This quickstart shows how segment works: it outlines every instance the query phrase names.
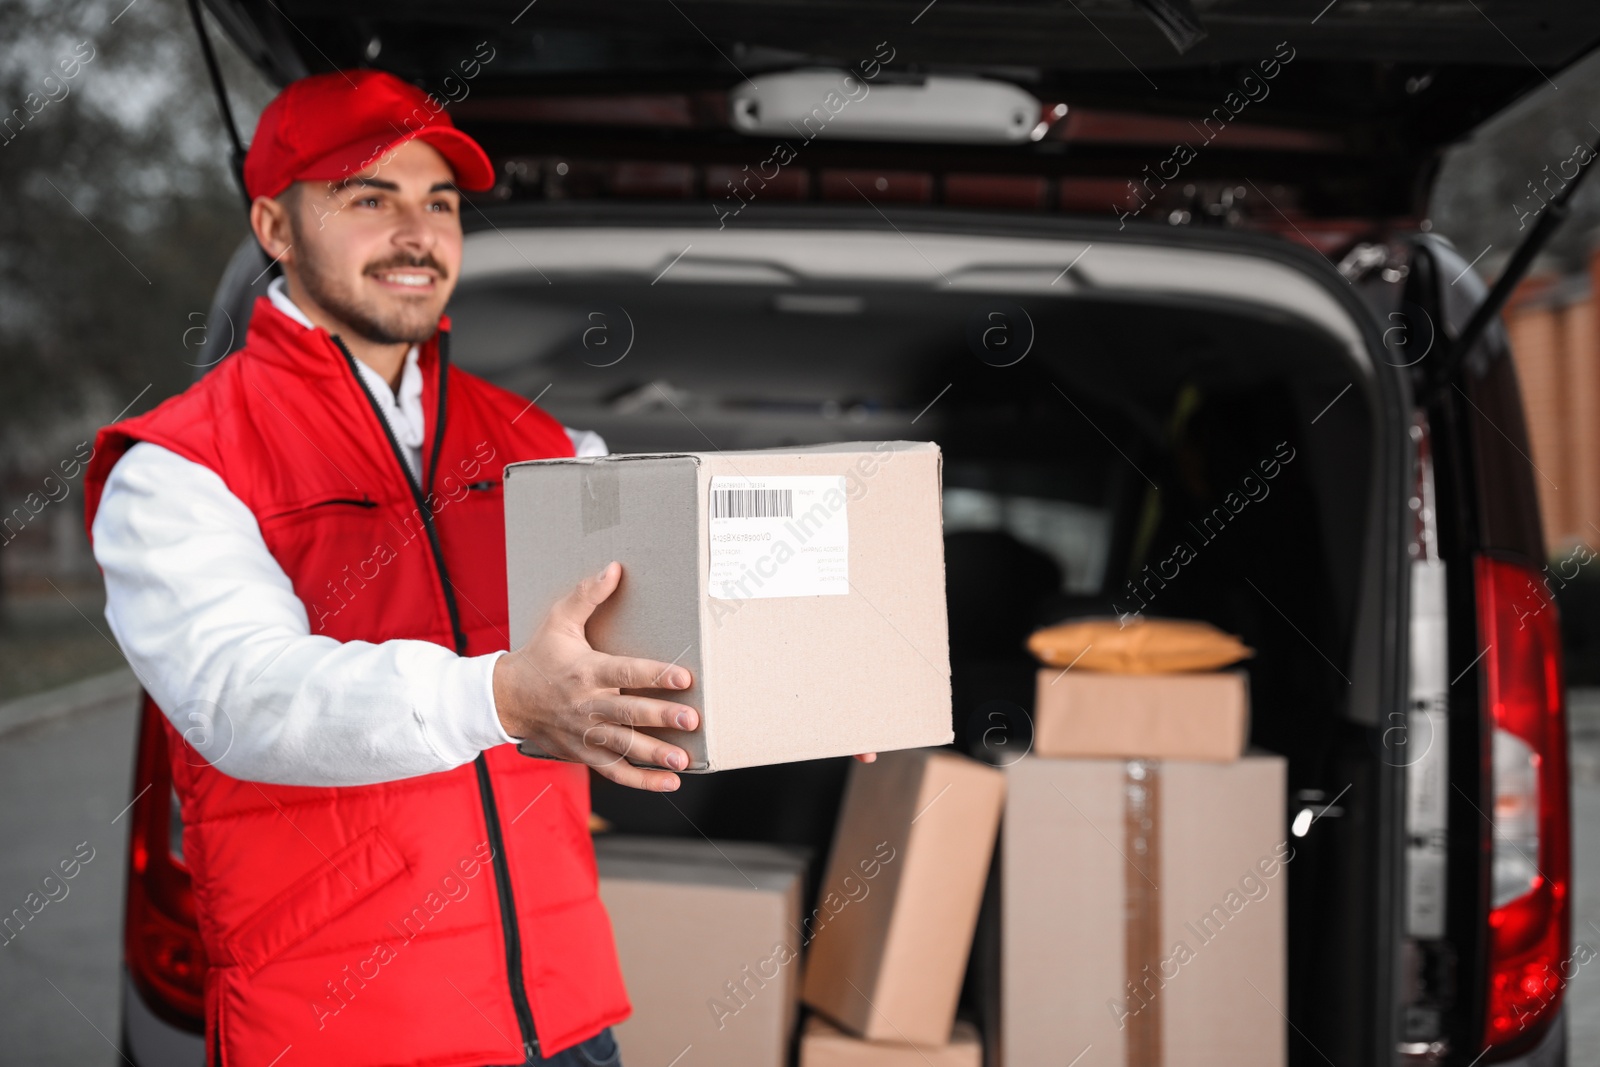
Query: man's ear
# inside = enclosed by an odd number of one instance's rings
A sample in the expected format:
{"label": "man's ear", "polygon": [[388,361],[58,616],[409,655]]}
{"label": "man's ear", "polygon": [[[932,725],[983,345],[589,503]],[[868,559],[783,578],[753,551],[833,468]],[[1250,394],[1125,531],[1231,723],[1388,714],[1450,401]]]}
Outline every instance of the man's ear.
{"label": "man's ear", "polygon": [[276,199],[258,195],[251,204],[249,219],[252,230],[260,246],[271,260],[281,261],[292,258],[293,231],[289,213],[297,208],[298,190],[292,187]]}

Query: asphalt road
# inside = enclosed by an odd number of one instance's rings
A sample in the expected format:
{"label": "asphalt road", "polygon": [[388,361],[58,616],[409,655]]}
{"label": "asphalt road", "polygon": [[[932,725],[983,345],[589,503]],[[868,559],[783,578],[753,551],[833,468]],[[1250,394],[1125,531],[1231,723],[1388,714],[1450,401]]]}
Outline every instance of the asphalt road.
{"label": "asphalt road", "polygon": [[[66,894],[50,902],[14,937],[0,945],[0,1065],[113,1065],[121,1062],[114,1046],[119,1009],[120,910],[124,877],[135,717],[130,684],[85,683],[80,688],[79,709],[16,727],[17,717],[0,713],[0,914],[19,906],[63,858],[93,855],[66,884]],[[1575,939],[1600,954],[1600,690],[1575,694],[1573,706],[1576,896]],[[1600,955],[1576,973],[1567,990],[1573,1067],[1600,1065]],[[54,710],[36,704],[21,716],[30,719]]]}
{"label": "asphalt road", "polygon": [[128,818],[120,816],[129,803],[136,716],[131,678],[124,685],[92,694],[87,706],[0,734],[0,916],[22,906],[30,892],[48,900],[40,882],[64,859],[90,857],[71,879],[49,884],[51,899],[19,932],[5,931],[0,946],[0,1064],[55,1065],[109,1065],[123,1062],[116,1051],[122,902],[126,862]]}

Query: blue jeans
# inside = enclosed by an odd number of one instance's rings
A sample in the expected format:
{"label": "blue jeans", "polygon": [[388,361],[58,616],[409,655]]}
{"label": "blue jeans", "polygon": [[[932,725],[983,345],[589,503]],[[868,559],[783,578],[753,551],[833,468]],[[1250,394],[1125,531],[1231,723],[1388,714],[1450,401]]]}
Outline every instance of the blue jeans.
{"label": "blue jeans", "polygon": [[537,1056],[523,1067],[622,1067],[619,1047],[609,1027],[590,1039],[548,1058]]}

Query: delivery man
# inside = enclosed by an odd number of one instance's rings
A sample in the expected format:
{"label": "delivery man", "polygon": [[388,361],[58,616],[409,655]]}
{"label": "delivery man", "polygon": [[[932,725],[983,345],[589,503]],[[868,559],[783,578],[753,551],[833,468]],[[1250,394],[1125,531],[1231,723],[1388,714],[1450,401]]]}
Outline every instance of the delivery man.
{"label": "delivery man", "polygon": [[[605,453],[596,435],[569,430],[524,400],[450,366],[447,304],[462,265],[461,194],[494,184],[487,155],[419,90],[385,73],[364,70],[318,75],[290,84],[264,111],[244,165],[253,234],[284,274],[255,305],[245,345],[187,391],[144,415],[102,429],[86,479],[88,521],[108,592],[106,616],[153,703],[163,711],[208,972],[204,991],[209,1062],[241,1067],[618,1063],[611,1027],[631,1012],[598,886],[589,827],[588,768],[640,790],[674,790],[688,755],[637,727],[698,728],[694,708],[627,690],[686,690],[692,677],[681,665],[598,653],[586,643],[585,620],[624,580],[617,562],[578,584],[515,652],[509,652],[501,468],[512,460]],[[512,744],[525,738],[573,763],[523,757]]]}

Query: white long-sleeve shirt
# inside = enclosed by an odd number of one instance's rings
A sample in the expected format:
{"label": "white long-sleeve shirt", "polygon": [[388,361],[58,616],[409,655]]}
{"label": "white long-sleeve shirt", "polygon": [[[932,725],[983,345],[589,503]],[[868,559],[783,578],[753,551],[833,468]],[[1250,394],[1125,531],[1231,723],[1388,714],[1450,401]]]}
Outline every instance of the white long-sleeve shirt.
{"label": "white long-sleeve shirt", "polygon": [[[105,616],[137,676],[169,718],[210,764],[239,779],[308,786],[363,785],[447,770],[468,762],[484,749],[517,740],[504,731],[494,704],[491,673],[501,652],[467,658],[427,641],[344,642],[311,633],[306,607],[266,545],[254,516],[215,472],[154,444],[141,441],[112,467],[94,523],[94,553],[108,589]],[[357,363],[415,471],[419,469],[424,424],[420,374],[412,348],[396,395],[380,376]],[[594,433],[567,430],[579,455],[605,455],[605,443]],[[275,285],[273,302],[309,329],[312,325]]]}

